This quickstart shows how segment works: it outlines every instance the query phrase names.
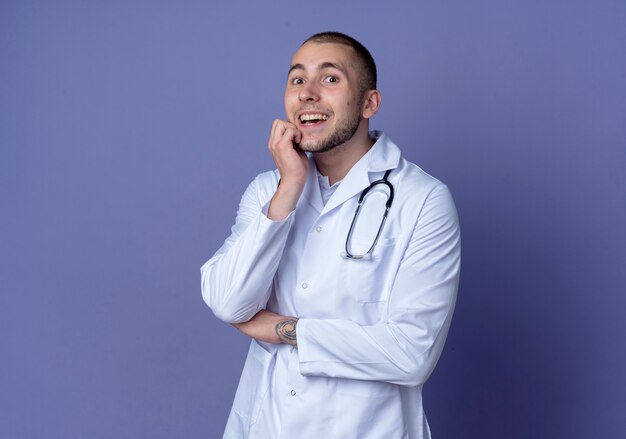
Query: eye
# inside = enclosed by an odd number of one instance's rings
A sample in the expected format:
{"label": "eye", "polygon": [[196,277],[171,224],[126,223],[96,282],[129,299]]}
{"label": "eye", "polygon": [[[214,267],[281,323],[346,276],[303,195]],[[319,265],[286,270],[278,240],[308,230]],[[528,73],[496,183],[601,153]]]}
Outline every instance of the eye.
{"label": "eye", "polygon": [[324,82],[331,83],[337,83],[339,80],[339,78],[335,76],[331,75],[329,75],[324,78]]}
{"label": "eye", "polygon": [[290,82],[291,82],[292,85],[301,85],[305,82],[304,81],[302,78],[298,77],[293,77],[295,78],[292,78]]}

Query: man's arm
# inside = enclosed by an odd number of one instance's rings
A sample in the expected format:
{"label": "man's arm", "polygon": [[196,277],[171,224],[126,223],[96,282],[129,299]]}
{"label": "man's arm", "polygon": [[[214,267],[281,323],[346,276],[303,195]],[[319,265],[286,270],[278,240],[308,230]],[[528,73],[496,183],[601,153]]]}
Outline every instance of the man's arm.
{"label": "man's arm", "polygon": [[279,171],[281,176],[280,184],[271,200],[267,218],[277,221],[285,219],[295,208],[300,197],[306,181],[308,170],[308,160],[305,153],[293,146],[301,141],[301,134],[295,125],[278,119],[273,122],[268,148]]}
{"label": "man's arm", "polygon": [[293,219],[291,215],[302,192],[308,171],[308,159],[303,152],[294,148],[294,142],[299,142],[300,134],[295,125],[277,119],[273,125],[268,146],[280,173],[280,185],[274,175],[261,175],[250,184],[242,198],[232,232],[224,244],[216,253],[201,269],[203,298],[217,317],[229,323],[240,323],[250,320],[259,310],[264,308],[271,292],[271,284],[279,263]]}
{"label": "man's arm", "polygon": [[283,316],[264,310],[258,313],[248,322],[233,324],[234,327],[238,329],[243,333],[257,340],[275,344],[284,343],[296,346],[296,329],[298,318]]}
{"label": "man's arm", "polygon": [[219,250],[201,267],[201,282],[203,299],[218,318],[230,323],[247,321],[266,305],[274,276],[281,258],[289,231],[293,222],[293,216],[281,221],[271,221],[264,213],[278,183],[278,178],[273,172],[259,175],[248,187],[241,200],[234,225],[230,235]]}

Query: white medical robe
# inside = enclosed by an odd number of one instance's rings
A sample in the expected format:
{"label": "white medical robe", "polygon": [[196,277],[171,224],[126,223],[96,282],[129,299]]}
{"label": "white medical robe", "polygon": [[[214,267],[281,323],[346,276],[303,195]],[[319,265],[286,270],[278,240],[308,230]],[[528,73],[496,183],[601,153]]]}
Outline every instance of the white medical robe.
{"label": "white medical robe", "polygon": [[[266,218],[267,208],[280,179],[277,171],[262,173],[245,190],[231,234],[212,258],[201,268],[203,298],[218,318],[230,323],[247,321],[263,308],[287,316],[298,316],[297,347],[252,341],[223,438],[373,439],[430,438],[430,433],[422,405],[422,386],[431,373],[442,350],[454,308],[460,271],[460,232],[454,203],[447,187],[402,157],[399,148],[382,132],[372,132],[377,142],[351,169],[326,204],[322,203],[315,165],[311,157],[307,183],[295,210],[285,220],[276,222]],[[360,260],[344,258],[346,239],[361,192],[388,170],[395,193],[386,223],[370,258]],[[366,252],[379,227],[387,196],[379,185],[366,199],[350,243],[352,253]]]}

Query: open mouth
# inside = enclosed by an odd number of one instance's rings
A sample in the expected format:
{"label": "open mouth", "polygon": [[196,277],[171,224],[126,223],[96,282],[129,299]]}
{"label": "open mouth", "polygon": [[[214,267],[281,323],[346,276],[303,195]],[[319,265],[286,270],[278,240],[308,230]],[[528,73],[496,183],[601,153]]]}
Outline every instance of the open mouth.
{"label": "open mouth", "polygon": [[300,115],[298,119],[300,123],[306,126],[310,126],[318,124],[328,120],[329,117],[325,114],[319,113],[313,113],[309,114],[304,114]]}

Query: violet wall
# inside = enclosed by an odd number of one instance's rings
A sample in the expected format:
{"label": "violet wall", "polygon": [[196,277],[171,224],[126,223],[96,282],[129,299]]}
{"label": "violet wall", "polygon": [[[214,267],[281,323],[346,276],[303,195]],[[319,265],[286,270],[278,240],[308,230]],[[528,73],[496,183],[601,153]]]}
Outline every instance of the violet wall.
{"label": "violet wall", "polygon": [[383,104],[371,127],[385,130],[411,160],[449,185],[456,199],[463,230],[463,272],[455,318],[444,354],[425,390],[426,408],[435,438],[622,438],[626,431],[626,318],[626,3],[619,1],[498,1],[392,2],[352,1],[330,3],[169,1],[5,1],[0,2],[0,438],[220,438],[248,346],[245,338],[213,316],[200,297],[199,268],[226,238],[242,191],[257,173],[274,167],[265,147],[272,119],[282,116],[282,95],[289,59],[303,38],[322,30],[340,30],[356,37],[371,49],[379,67]]}

